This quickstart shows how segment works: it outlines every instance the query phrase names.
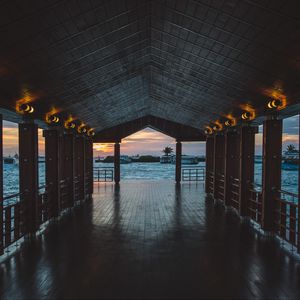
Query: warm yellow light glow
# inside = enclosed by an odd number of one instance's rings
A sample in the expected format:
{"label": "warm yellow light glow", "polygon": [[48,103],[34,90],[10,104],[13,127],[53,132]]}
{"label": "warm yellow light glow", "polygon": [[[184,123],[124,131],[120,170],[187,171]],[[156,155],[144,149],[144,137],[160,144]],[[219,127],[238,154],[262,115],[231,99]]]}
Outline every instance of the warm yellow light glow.
{"label": "warm yellow light glow", "polygon": [[114,145],[115,144],[106,143],[108,144],[94,143],[93,144],[93,150],[98,151],[96,152],[101,152],[103,154],[111,153],[113,151]]}
{"label": "warm yellow light glow", "polygon": [[273,109],[280,110],[286,107],[286,98],[282,98],[284,99],[271,99],[268,103],[268,105],[267,105],[269,109]]}
{"label": "warm yellow light glow", "polygon": [[286,95],[283,92],[282,88],[277,87],[275,88],[266,88],[262,89],[262,93],[267,96],[271,98],[272,99],[268,101],[267,107],[270,109],[275,109],[280,110],[284,109],[287,105],[288,103]]}
{"label": "warm yellow light glow", "polygon": [[94,136],[95,134],[94,130],[92,129],[94,128],[92,128],[88,130],[87,133],[88,136]]}
{"label": "warm yellow light glow", "polygon": [[249,104],[243,104],[239,106],[244,110],[244,111],[241,116],[243,120],[251,121],[252,120],[256,118],[256,112],[254,108]]}
{"label": "warm yellow light glow", "polygon": [[34,108],[31,104],[32,102],[36,100],[39,96],[37,93],[32,93],[28,88],[24,87],[23,87],[21,91],[22,98],[17,101],[16,102],[15,108],[17,113],[22,114],[30,114],[34,112]]}
{"label": "warm yellow light glow", "polygon": [[46,112],[45,119],[46,123],[50,124],[53,123],[57,123],[61,120],[60,119],[56,114],[60,112],[60,110],[54,107],[52,107],[50,111],[47,114]]}
{"label": "warm yellow light glow", "polygon": [[237,119],[230,114],[229,114],[225,116],[227,119],[225,122],[225,125],[229,127],[237,126],[236,125],[237,123]]}
{"label": "warm yellow light glow", "polygon": [[86,133],[87,132],[86,125],[83,123],[81,123],[78,127],[77,129],[78,133]]}
{"label": "warm yellow light glow", "polygon": [[16,104],[16,111],[21,114],[30,114],[34,112],[34,107],[32,105],[25,103],[20,103],[20,102]]}
{"label": "warm yellow light glow", "polygon": [[66,121],[65,119],[64,126],[66,129],[74,129],[76,125],[75,124],[73,121],[75,119],[70,115]]}
{"label": "warm yellow light glow", "polygon": [[207,128],[205,130],[205,134],[209,135],[213,133],[213,129],[209,126],[204,127]]}
{"label": "warm yellow light glow", "polygon": [[213,123],[215,124],[213,128],[214,131],[220,131],[224,128],[223,127],[222,123],[218,120],[217,120]]}

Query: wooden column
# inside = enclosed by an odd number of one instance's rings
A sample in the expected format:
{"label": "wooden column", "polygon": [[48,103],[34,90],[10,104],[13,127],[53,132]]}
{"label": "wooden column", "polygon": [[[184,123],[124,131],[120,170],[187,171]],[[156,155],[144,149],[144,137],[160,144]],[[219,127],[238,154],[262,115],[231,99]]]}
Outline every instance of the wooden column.
{"label": "wooden column", "polygon": [[[299,163],[298,170],[298,251],[300,254],[300,165]],[[298,137],[298,148],[300,151],[300,113],[298,116],[299,121],[298,130],[299,139]]]}
{"label": "wooden column", "polygon": [[212,193],[212,191],[210,189],[210,173],[213,173],[214,171],[214,137],[212,136],[207,136],[206,143],[206,171],[205,188],[205,192],[208,193]]}
{"label": "wooden column", "polygon": [[234,179],[239,179],[240,153],[240,132],[236,129],[229,129],[225,134],[225,156],[224,169],[225,167],[224,174],[225,180],[224,193],[224,197],[225,205],[232,205],[232,193],[233,183]]}
{"label": "wooden column", "polygon": [[86,138],[85,143],[85,174],[86,182],[85,186],[86,186],[85,196],[91,196],[93,193],[93,148],[93,142],[90,138]]}
{"label": "wooden column", "polygon": [[250,184],[254,182],[254,175],[255,153],[255,135],[258,131],[258,127],[246,126],[242,126],[240,129],[240,151],[239,186],[239,211],[241,216],[247,216],[247,209],[250,195],[249,188]]}
{"label": "wooden column", "polygon": [[224,165],[225,145],[225,139],[223,133],[221,134],[216,134],[214,138],[214,197],[215,199],[224,200],[224,191],[222,191],[220,187],[222,184],[221,179],[222,181],[221,176],[224,175]]}
{"label": "wooden column", "polygon": [[49,130],[44,130],[43,134],[45,138],[45,157],[46,165],[45,163],[46,173],[46,183],[48,194],[48,198],[50,207],[49,211],[50,213],[50,217],[56,217],[59,215],[60,209],[59,183],[60,181],[60,140],[61,142],[59,130],[54,129]]}
{"label": "wooden column", "polygon": [[37,208],[38,194],[38,128],[37,124],[31,123],[23,123],[19,125],[19,175],[20,193],[20,197],[21,201],[24,201],[26,209],[27,221],[25,227],[26,232],[33,233],[37,230],[38,226],[37,218],[38,214]]}
{"label": "wooden column", "polygon": [[61,177],[64,182],[64,183],[67,187],[64,189],[66,194],[67,194],[62,203],[63,207],[62,208],[72,207],[74,204],[74,134],[70,133],[67,133],[62,135],[62,150],[61,173]]}
{"label": "wooden column", "polygon": [[181,181],[181,166],[182,150],[182,143],[179,141],[177,141],[176,144],[176,170],[175,179],[177,184],[179,184]]}
{"label": "wooden column", "polygon": [[120,143],[118,142],[116,142],[114,146],[114,180],[117,185],[120,181]]}
{"label": "wooden column", "polygon": [[75,168],[74,172],[77,183],[76,184],[76,188],[77,200],[84,200],[85,196],[85,144],[85,138],[82,136],[76,136],[75,141]]}
{"label": "wooden column", "polygon": [[277,195],[276,190],[281,189],[281,166],[282,144],[282,120],[269,119],[263,122],[263,167],[262,182],[263,186],[262,195],[262,228],[267,231],[274,231],[275,227],[275,222],[274,218],[275,214],[275,199]]}
{"label": "wooden column", "polygon": [[0,161],[1,159],[0,168],[0,255],[4,254],[3,253],[3,123],[2,116],[0,113]]}

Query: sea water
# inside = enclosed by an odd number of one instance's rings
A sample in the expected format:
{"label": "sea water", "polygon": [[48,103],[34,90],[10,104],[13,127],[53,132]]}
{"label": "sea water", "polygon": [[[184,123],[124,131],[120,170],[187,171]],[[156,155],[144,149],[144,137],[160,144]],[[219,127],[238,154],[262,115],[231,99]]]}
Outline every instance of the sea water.
{"label": "sea water", "polygon": [[[132,163],[128,164],[121,164],[121,180],[153,180],[168,179],[173,180],[175,177],[175,165],[171,164],[149,163]],[[4,195],[11,195],[19,192],[19,165],[14,165],[4,164]],[[298,194],[298,170],[282,170],[282,190],[292,192]],[[261,184],[262,168],[262,163],[255,163],[255,181],[257,184]],[[45,163],[39,163],[39,187],[45,184]],[[201,162],[197,165],[183,165],[182,168],[206,167],[204,162]],[[113,167],[113,164],[109,163],[95,163],[94,167]]]}

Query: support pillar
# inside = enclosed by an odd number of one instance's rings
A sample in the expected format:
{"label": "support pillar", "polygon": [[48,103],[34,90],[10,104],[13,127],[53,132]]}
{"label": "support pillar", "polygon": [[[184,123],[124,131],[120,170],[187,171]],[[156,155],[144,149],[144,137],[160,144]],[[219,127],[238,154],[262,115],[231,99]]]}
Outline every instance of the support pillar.
{"label": "support pillar", "polygon": [[240,129],[240,160],[239,183],[239,212],[241,216],[247,216],[248,205],[249,201],[250,193],[249,188],[250,184],[254,182],[254,176],[255,154],[255,135],[258,131],[258,127],[246,126],[242,126]]}
{"label": "support pillar", "polygon": [[4,254],[3,253],[3,123],[2,116],[0,113],[0,161],[1,159],[0,168],[0,255]]}
{"label": "support pillar", "polygon": [[37,215],[38,217],[38,207],[37,203],[38,199],[38,128],[37,124],[31,123],[23,123],[19,125],[19,173],[20,195],[20,199],[24,202],[26,209],[26,218],[25,231],[28,233],[35,233],[38,228]]}
{"label": "support pillar", "polygon": [[93,179],[94,181],[93,174],[93,143],[91,139],[90,138],[86,138],[85,143],[85,182],[86,180],[85,187],[85,196],[91,196],[93,193]]}
{"label": "support pillar", "polygon": [[179,184],[181,181],[181,167],[182,151],[182,143],[179,141],[177,141],[176,144],[176,170],[175,179],[177,184]]}
{"label": "support pillar", "polygon": [[212,136],[208,136],[206,140],[206,171],[205,188],[205,192],[208,193],[212,193],[211,186],[210,188],[211,175],[214,171],[214,137]]}
{"label": "support pillar", "polygon": [[120,142],[116,142],[114,146],[114,180],[117,185],[120,181]]}
{"label": "support pillar", "polygon": [[64,197],[61,197],[62,202],[61,205],[63,209],[74,206],[74,136],[71,132],[66,134],[63,134],[62,139],[62,144],[61,151],[62,149],[61,172],[61,178],[63,181],[63,193]]}
{"label": "support pillar", "polygon": [[282,144],[282,120],[269,119],[263,122],[263,167],[262,182],[263,186],[262,191],[262,228],[266,231],[270,231],[270,232],[275,230],[275,218],[274,220],[276,204],[275,206],[275,198],[277,197],[276,190],[281,189],[281,166]]}
{"label": "support pillar", "polygon": [[224,199],[225,205],[229,206],[232,205],[232,201],[233,183],[234,179],[239,179],[240,173],[239,175],[240,165],[240,133],[235,129],[229,129],[225,134],[225,162],[224,178],[225,182],[224,191]]}
{"label": "support pillar", "polygon": [[46,165],[45,163],[46,175],[46,185],[48,193],[48,198],[50,207],[49,208],[49,217],[58,217],[60,210],[60,192],[59,194],[60,170],[59,166],[60,164],[60,135],[59,131],[55,129],[49,130],[43,130],[43,135],[45,138],[45,157]]}
{"label": "support pillar", "polygon": [[[300,254],[300,164],[298,167],[298,251]],[[298,137],[298,148],[300,151],[300,113],[298,116],[299,121],[298,130],[299,139]],[[299,158],[300,160],[300,157]]]}
{"label": "support pillar", "polygon": [[224,165],[225,145],[225,139],[223,134],[216,134],[214,137],[214,197],[215,199],[224,200],[224,191],[222,188],[223,183],[222,182],[222,175],[224,175]]}
{"label": "support pillar", "polygon": [[76,200],[84,200],[85,196],[85,175],[84,170],[85,172],[85,138],[82,136],[77,136],[75,139],[75,148],[74,146],[75,152],[75,166],[74,173],[76,180],[76,189],[75,187],[76,193]]}

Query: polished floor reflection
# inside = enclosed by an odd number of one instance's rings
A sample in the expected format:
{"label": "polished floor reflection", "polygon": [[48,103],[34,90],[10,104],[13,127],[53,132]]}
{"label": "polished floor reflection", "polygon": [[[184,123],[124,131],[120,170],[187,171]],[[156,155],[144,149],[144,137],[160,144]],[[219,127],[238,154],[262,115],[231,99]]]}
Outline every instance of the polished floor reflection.
{"label": "polished floor reflection", "polygon": [[77,210],[73,215],[65,217],[58,225],[54,225],[42,236],[24,247],[14,255],[1,264],[0,299],[6,299],[121,298],[149,299],[154,298],[249,298],[300,298],[300,263],[288,255],[277,245],[258,236],[246,225],[242,225],[237,218],[220,207],[216,207],[210,199],[205,199],[202,184],[183,184],[178,189],[172,181],[142,182],[121,182],[119,189],[112,184],[95,185],[94,201]]}

